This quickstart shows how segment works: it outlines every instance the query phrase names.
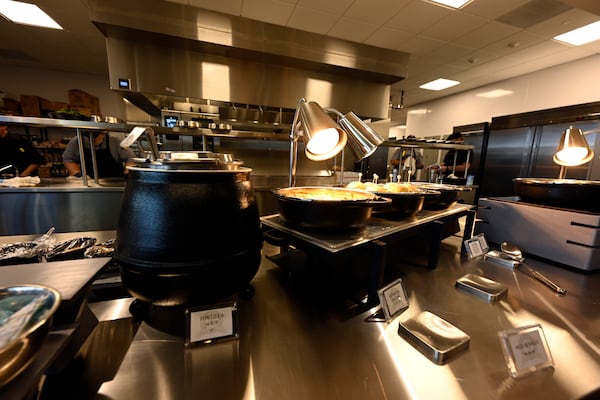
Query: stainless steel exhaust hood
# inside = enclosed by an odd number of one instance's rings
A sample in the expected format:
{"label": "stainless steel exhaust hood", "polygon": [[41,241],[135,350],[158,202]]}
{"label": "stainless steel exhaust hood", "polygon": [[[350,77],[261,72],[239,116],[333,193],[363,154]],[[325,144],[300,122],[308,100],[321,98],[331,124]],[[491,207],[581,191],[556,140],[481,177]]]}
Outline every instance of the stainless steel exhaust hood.
{"label": "stainless steel exhaust hood", "polygon": [[120,91],[125,98],[152,116],[159,117],[161,109],[178,100],[203,104],[237,104],[294,109],[299,98],[304,97],[345,112],[352,110],[363,118],[382,119],[388,118],[390,85],[405,78],[409,54],[351,42],[179,4],[157,0],[90,0],[90,19],[106,36],[110,83],[111,89]]}

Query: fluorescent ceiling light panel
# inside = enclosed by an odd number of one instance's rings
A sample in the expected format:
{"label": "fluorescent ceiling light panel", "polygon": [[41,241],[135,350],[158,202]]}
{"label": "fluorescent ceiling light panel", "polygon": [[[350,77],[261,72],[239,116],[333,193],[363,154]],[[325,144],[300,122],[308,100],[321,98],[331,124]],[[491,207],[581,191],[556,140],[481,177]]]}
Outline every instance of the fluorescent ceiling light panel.
{"label": "fluorescent ceiling light panel", "polygon": [[458,85],[460,82],[452,80],[441,78],[440,78],[433,81],[427,83],[420,86],[419,87],[423,89],[439,91],[444,89]]}
{"label": "fluorescent ceiling light panel", "polygon": [[63,30],[64,29],[36,5],[17,1],[7,0],[0,0],[0,14],[10,21],[21,24],[44,27]]}
{"label": "fluorescent ceiling light panel", "polygon": [[428,109],[415,109],[407,112],[407,114],[418,115],[423,115],[427,114],[432,111]]}
{"label": "fluorescent ceiling light panel", "polygon": [[501,89],[497,89],[486,92],[477,94],[476,96],[480,97],[489,98],[496,98],[512,94],[514,92],[513,91]]}
{"label": "fluorescent ceiling light panel", "polygon": [[470,2],[472,0],[430,0],[431,2],[447,6],[453,8],[457,9],[463,7],[465,4]]}
{"label": "fluorescent ceiling light panel", "polygon": [[581,45],[600,39],[600,21],[595,22],[587,25],[565,33],[554,37],[556,40],[577,46]]}

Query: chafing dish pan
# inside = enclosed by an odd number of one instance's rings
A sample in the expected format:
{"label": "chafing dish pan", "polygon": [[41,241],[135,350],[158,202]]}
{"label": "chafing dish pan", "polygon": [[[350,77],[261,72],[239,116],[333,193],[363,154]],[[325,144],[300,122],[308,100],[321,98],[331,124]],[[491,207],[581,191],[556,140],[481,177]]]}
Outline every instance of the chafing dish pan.
{"label": "chafing dish pan", "polygon": [[543,205],[595,212],[600,212],[600,181],[569,179],[529,178],[515,178],[513,180],[516,193],[522,201]]}
{"label": "chafing dish pan", "polygon": [[334,187],[288,187],[273,190],[272,192],[277,201],[280,216],[285,223],[297,227],[310,230],[328,231],[353,230],[364,228],[371,216],[372,208],[391,204],[391,200],[363,190]]}

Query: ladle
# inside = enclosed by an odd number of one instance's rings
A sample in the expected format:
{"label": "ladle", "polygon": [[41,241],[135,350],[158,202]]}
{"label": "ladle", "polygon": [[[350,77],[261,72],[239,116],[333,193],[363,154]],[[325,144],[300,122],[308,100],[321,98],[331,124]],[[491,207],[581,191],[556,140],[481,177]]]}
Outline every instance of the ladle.
{"label": "ladle", "polygon": [[559,286],[546,277],[542,274],[523,263],[524,259],[522,252],[516,245],[505,242],[503,242],[500,247],[502,252],[514,260],[519,262],[519,269],[521,269],[529,275],[534,278],[543,283],[552,289],[559,294],[566,294],[566,289]]}

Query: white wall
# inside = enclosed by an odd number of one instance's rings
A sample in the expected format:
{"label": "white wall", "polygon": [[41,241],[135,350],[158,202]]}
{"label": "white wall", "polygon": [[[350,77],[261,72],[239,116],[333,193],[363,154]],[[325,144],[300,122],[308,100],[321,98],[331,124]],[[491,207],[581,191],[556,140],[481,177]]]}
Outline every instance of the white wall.
{"label": "white wall", "polygon": [[100,102],[100,110],[103,116],[114,116],[125,120],[126,114],[125,102],[119,94],[109,89],[109,81],[108,74],[102,75],[81,74],[48,70],[44,70],[9,66],[0,64],[0,90],[7,97],[19,100],[19,95],[37,95],[47,100],[52,101],[68,103],[68,89],[79,89],[98,97]]}
{"label": "white wall", "polygon": [[[585,103],[600,101],[600,54],[583,59],[500,82],[408,108],[406,134],[411,134],[418,137],[450,134],[454,126],[491,121],[493,117]],[[480,98],[476,95],[496,89],[512,91],[510,95],[492,99]]]}

